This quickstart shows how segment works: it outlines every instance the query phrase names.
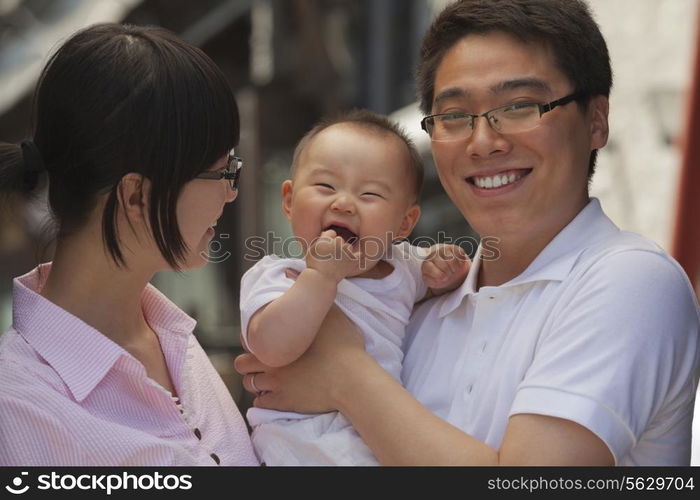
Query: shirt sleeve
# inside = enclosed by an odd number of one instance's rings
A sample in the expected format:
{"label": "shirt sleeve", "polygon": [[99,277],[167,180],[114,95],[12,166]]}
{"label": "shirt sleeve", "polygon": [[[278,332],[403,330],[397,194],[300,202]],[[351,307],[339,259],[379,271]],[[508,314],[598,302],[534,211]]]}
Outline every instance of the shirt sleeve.
{"label": "shirt sleeve", "polygon": [[241,335],[245,348],[252,352],[248,342],[247,327],[252,316],[262,307],[283,295],[295,282],[286,276],[286,272],[289,268],[300,272],[305,266],[304,261],[293,259],[283,259],[270,256],[266,256],[245,273],[241,280],[240,297],[241,325]]}
{"label": "shirt sleeve", "polygon": [[28,401],[2,396],[0,400],[0,459],[0,466],[74,466],[90,464],[90,453],[83,448],[80,441],[53,415],[46,410],[35,405]]}
{"label": "shirt sleeve", "polygon": [[533,360],[517,392],[510,414],[525,413],[541,414],[572,420],[589,429],[606,443],[618,463],[630,450],[643,432],[668,433],[674,426],[685,425],[696,388],[698,373],[698,308],[686,277],[675,263],[663,255],[649,251],[635,250],[608,255],[574,276],[556,305],[536,347]]}
{"label": "shirt sleeve", "polygon": [[[411,282],[411,289],[413,297],[412,301],[414,304],[422,299],[427,294],[427,287],[423,281],[421,269],[423,261],[427,254],[427,249],[423,247],[413,246],[406,242],[396,245],[397,254],[400,262]],[[397,261],[394,258],[394,263]]]}

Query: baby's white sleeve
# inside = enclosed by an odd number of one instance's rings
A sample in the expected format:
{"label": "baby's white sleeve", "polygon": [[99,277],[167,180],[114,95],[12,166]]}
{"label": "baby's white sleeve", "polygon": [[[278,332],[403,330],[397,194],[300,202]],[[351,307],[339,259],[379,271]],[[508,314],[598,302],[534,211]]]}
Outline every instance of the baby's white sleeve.
{"label": "baby's white sleeve", "polygon": [[396,245],[397,254],[396,255],[400,260],[401,265],[404,267],[411,280],[411,290],[413,293],[413,303],[420,301],[426,294],[428,289],[423,280],[422,275],[422,264],[429,251],[429,248],[410,245],[407,241]]}
{"label": "baby's white sleeve", "polygon": [[251,318],[259,309],[283,295],[295,282],[286,276],[286,270],[293,269],[300,272],[305,266],[303,261],[296,259],[284,259],[274,256],[265,256],[244,274],[241,280],[240,293],[241,333],[242,340],[246,349],[252,352],[248,341],[247,328]]}

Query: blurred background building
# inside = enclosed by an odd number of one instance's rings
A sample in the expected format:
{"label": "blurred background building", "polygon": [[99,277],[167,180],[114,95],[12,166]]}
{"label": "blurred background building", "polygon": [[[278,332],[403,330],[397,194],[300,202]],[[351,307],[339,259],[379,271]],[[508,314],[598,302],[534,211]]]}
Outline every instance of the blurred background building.
{"label": "blurred background building", "polygon": [[[319,117],[353,107],[364,107],[380,113],[391,114],[413,135],[427,162],[427,180],[422,202],[423,216],[412,237],[455,238],[474,235],[445,196],[434,172],[427,136],[420,130],[413,77],[420,41],[433,16],[447,1],[437,0],[0,0],[0,140],[18,142],[30,135],[31,96],[41,68],[57,45],[77,29],[94,23],[108,21],[162,25],[208,52],[224,71],[236,93],[242,120],[242,138],[237,152],[246,160],[240,195],[219,222],[211,250],[212,263],[202,269],[181,274],[160,273],[153,282],[198,321],[196,334],[238,399],[240,388],[232,367],[232,356],[239,351],[238,283],[242,274],[264,253],[294,254],[294,248],[286,244],[290,229],[280,210],[279,187],[287,174],[295,144]],[[617,225],[653,239],[670,251],[677,211],[682,138],[695,43],[698,0],[588,0],[610,47],[616,83],[611,97],[611,132],[609,145],[601,152],[592,190]],[[43,235],[51,221],[41,194],[32,200],[15,199],[0,208],[0,332],[11,324],[11,278],[29,271],[40,261],[50,259],[50,246]]]}

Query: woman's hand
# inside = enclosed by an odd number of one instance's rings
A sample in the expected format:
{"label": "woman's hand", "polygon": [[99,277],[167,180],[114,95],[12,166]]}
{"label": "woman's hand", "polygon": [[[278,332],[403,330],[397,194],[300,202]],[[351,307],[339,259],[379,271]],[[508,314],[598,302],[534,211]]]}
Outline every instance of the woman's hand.
{"label": "woman's hand", "polygon": [[257,393],[250,382],[253,375],[255,387],[259,392],[253,404],[256,407],[312,414],[338,410],[338,396],[343,394],[343,384],[351,383],[353,371],[362,369],[363,363],[375,363],[365,352],[362,338],[355,325],[334,305],[326,317],[315,340],[306,352],[295,362],[286,366],[275,368],[267,367],[255,358],[254,354],[242,354],[235,359],[234,365],[236,370],[243,375],[243,386],[248,392]]}

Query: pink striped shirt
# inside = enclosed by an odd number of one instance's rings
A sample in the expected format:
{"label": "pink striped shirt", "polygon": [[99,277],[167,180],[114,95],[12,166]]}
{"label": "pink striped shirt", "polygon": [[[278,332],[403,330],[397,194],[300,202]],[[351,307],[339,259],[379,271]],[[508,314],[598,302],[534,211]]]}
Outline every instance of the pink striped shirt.
{"label": "pink striped shirt", "polygon": [[0,339],[0,466],[36,465],[53,466],[83,465],[126,466],[257,465],[245,424],[226,387],[193,334],[194,321],[150,285],[144,291],[141,304],[148,323],[158,336],[172,379],[182,405],[180,409],[168,391],[147,376],[144,366],[124,349],[79,319],[37,294],[50,270],[49,264],[13,280],[13,325]]}

